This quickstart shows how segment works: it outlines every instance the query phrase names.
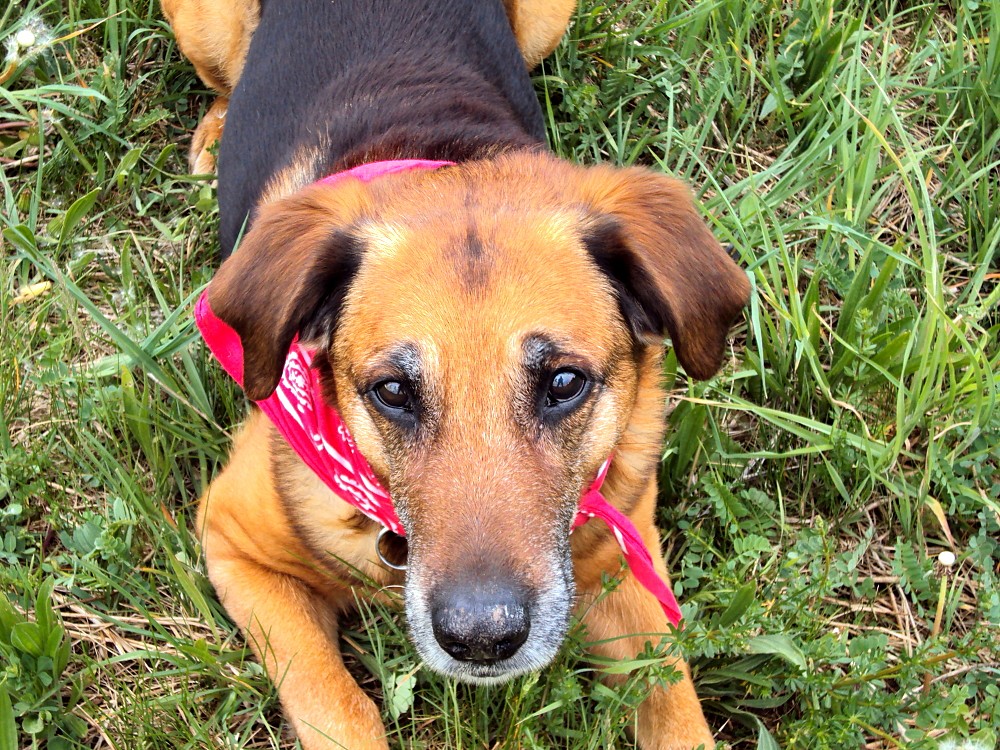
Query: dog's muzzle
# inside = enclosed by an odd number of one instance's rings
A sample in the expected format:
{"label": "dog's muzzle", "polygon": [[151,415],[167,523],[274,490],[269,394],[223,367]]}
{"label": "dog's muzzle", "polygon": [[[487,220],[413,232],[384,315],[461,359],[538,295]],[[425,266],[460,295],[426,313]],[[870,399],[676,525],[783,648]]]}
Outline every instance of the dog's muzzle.
{"label": "dog's muzzle", "polygon": [[[483,665],[505,660],[513,656],[527,639],[530,630],[529,597],[525,588],[512,582],[454,581],[437,588],[431,596],[430,609],[433,634],[440,647],[455,660]],[[385,567],[406,572],[408,565],[391,560],[384,549],[384,540],[402,540],[387,528],[383,528],[376,537],[375,548],[378,559]]]}
{"label": "dog's muzzle", "polygon": [[514,571],[477,560],[456,574],[429,571],[421,562],[411,546],[405,591],[405,606],[411,637],[421,658],[434,671],[461,681],[483,684],[499,683],[546,666],[557,654],[568,629],[574,594],[574,583],[567,539],[566,548],[551,550],[546,567],[550,570],[541,585],[528,586]]}

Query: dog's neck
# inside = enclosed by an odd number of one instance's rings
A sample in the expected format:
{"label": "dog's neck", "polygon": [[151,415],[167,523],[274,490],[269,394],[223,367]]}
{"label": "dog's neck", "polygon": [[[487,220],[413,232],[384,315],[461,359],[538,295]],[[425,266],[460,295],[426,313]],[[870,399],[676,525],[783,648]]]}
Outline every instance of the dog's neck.
{"label": "dog's neck", "polygon": [[255,206],[328,175],[372,161],[411,159],[462,161],[486,158],[514,149],[545,148],[545,132],[541,109],[501,3],[497,0],[458,0],[445,6],[353,0],[320,3],[303,0],[265,2],[239,84],[231,97],[219,157],[220,238],[223,258],[228,256]]}
{"label": "dog's neck", "polygon": [[491,82],[473,70],[448,63],[435,65],[431,78],[443,77],[450,83],[447,90],[423,76],[403,76],[360,90],[366,72],[363,66],[351,74],[353,85],[346,100],[331,109],[328,119],[322,124],[330,140],[316,172],[323,174],[340,172],[368,163],[401,159],[422,159],[458,162],[493,157],[514,149],[545,149],[544,137],[533,118],[527,121]]}

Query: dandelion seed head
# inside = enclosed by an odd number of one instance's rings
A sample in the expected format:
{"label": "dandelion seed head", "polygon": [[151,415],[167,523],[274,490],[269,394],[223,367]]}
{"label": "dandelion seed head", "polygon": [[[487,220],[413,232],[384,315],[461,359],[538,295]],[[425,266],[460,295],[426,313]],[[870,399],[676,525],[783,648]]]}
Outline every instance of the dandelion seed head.
{"label": "dandelion seed head", "polygon": [[19,29],[7,37],[5,42],[7,62],[24,62],[38,55],[54,41],[54,36],[51,30],[39,16],[32,14],[24,18]]}

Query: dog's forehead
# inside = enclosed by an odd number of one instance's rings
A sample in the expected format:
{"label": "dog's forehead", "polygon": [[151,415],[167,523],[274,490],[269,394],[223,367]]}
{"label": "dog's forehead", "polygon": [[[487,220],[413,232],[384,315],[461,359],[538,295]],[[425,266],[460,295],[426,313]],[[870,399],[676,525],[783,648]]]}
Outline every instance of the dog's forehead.
{"label": "dog's forehead", "polygon": [[611,286],[583,247],[577,214],[560,208],[510,206],[499,201],[452,201],[440,197],[408,215],[372,219],[358,229],[364,254],[344,307],[342,325],[366,331],[360,339],[368,354],[406,340],[429,349],[469,348],[465,354],[520,359],[526,337],[540,335],[591,358],[601,361],[616,344],[617,309]]}

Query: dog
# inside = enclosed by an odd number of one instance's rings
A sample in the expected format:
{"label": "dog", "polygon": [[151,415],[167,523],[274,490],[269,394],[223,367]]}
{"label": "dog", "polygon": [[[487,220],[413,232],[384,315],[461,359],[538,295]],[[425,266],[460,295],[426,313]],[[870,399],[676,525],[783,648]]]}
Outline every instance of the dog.
{"label": "dog", "polygon": [[[666,336],[688,375],[708,379],[722,364],[729,329],[749,300],[749,281],[709,232],[684,184],[647,169],[573,166],[547,153],[541,110],[526,72],[557,45],[574,10],[572,0],[163,0],[180,48],[206,83],[221,95],[196,130],[191,153],[193,170],[210,170],[217,137],[222,264],[205,297],[206,307],[241,350],[234,372],[252,401],[274,399],[294,346],[310,352],[304,378],[315,378],[317,398],[342,419],[342,434],[386,492],[405,542],[321,479],[262,407],[251,409],[226,465],[201,498],[197,522],[211,582],[277,685],[283,708],[305,750],[386,748],[387,738],[377,707],[346,671],[338,645],[338,617],[381,587],[404,584],[404,607],[414,648],[430,668],[460,680],[491,683],[544,667],[559,650],[574,611],[583,618],[595,655],[631,659],[669,625],[662,605],[622,562],[618,533],[592,521],[570,533],[581,497],[597,489],[650,550],[660,550],[654,514],[666,399],[661,372]],[[634,734],[643,750],[715,746],[684,661],[676,659],[680,682],[654,688],[637,711]],[[361,179],[359,169],[401,161],[406,164]],[[620,584],[602,597],[602,577],[621,573]],[[654,553],[650,569],[667,581],[662,557]]]}

